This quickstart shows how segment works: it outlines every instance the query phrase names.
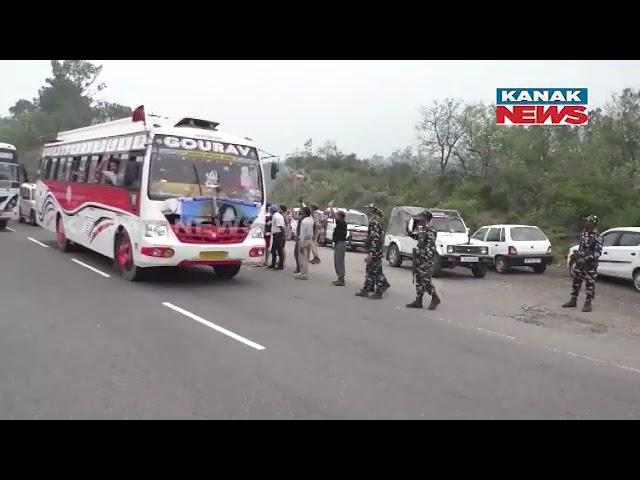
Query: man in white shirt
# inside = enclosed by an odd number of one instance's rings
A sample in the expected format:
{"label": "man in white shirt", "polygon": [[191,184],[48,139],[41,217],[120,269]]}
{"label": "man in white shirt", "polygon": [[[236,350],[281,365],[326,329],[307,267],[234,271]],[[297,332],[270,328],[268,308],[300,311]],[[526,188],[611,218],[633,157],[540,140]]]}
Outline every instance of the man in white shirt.
{"label": "man in white shirt", "polygon": [[[284,270],[284,257],[283,255],[285,230],[286,228],[284,217],[280,212],[278,206],[274,205],[271,207],[272,215],[272,261],[269,268],[280,270]],[[278,257],[278,264],[276,267],[276,257]]]}
{"label": "man in white shirt", "polygon": [[298,240],[298,256],[300,267],[300,273],[295,276],[296,279],[307,280],[309,257],[310,252],[313,239],[314,224],[314,220],[311,215],[311,211],[309,207],[304,207],[302,210],[302,214],[303,218],[300,225],[300,234]]}

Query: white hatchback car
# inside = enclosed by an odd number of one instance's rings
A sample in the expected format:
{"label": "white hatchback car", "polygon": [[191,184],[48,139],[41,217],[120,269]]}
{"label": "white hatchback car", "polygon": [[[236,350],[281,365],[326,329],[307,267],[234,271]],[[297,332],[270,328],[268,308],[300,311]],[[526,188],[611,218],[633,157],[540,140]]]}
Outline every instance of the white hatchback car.
{"label": "white hatchback car", "polygon": [[548,264],[552,263],[551,243],[543,232],[537,226],[523,225],[491,225],[481,227],[471,236],[471,243],[486,246],[498,273],[506,273],[509,267],[516,266],[529,266],[537,273],[544,273]]}
{"label": "white hatchback car", "polygon": [[[636,290],[640,292],[640,227],[620,227],[607,230],[601,234],[603,241],[603,250],[598,263],[598,274],[600,275],[633,280],[633,284]],[[567,266],[571,274],[574,266],[570,258],[572,252],[578,249],[577,244],[569,249],[567,257]]]}

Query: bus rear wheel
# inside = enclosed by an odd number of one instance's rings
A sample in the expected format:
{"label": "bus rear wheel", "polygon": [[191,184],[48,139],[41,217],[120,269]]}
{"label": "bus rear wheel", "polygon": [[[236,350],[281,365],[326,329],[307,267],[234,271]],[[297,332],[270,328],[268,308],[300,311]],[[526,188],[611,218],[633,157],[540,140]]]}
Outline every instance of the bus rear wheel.
{"label": "bus rear wheel", "polygon": [[132,244],[129,236],[127,232],[123,231],[116,237],[114,257],[114,262],[116,267],[124,279],[128,281],[139,281],[142,277],[142,269],[135,265],[134,261]]}
{"label": "bus rear wheel", "polygon": [[224,279],[230,279],[236,276],[240,270],[241,266],[240,264],[236,265],[221,265],[213,267],[215,273],[217,277]]}
{"label": "bus rear wheel", "polygon": [[6,228],[8,221],[6,220],[0,220],[0,230],[4,230]]}

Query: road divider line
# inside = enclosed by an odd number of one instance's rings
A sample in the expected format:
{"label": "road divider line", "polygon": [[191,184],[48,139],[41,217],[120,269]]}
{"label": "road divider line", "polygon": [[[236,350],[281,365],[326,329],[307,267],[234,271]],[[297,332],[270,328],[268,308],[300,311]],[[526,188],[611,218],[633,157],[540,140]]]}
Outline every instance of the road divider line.
{"label": "road divider line", "polygon": [[34,243],[35,243],[45,248],[49,248],[49,245],[47,245],[31,237],[27,237],[27,239]]}
{"label": "road divider line", "polygon": [[12,229],[13,228],[7,226],[6,228],[5,226],[5,229],[11,232],[14,232],[15,234],[16,230]]}
{"label": "road divider line", "polygon": [[190,312],[168,302],[161,303],[166,307],[171,309],[181,314],[207,326],[221,333],[247,345],[257,350],[265,350],[265,347],[232,332],[226,329],[204,319]]}
{"label": "road divider line", "polygon": [[576,357],[581,358],[592,361],[598,363],[603,363],[605,364],[608,363],[603,360],[598,359],[582,354],[581,354],[574,352],[568,351],[564,353],[566,353],[571,356],[575,356]]}
{"label": "road divider line", "polygon": [[626,366],[617,364],[611,364],[614,366],[625,370],[632,371],[636,373],[640,373],[640,369],[638,369],[631,367]]}
{"label": "road divider line", "polygon": [[516,338],[508,335],[497,332],[492,331],[477,327],[476,330],[493,335],[494,335],[510,339],[511,340],[516,340]]}
{"label": "road divider line", "polygon": [[104,277],[108,278],[111,276],[89,265],[74,258],[71,258],[71,261],[99,274]]}

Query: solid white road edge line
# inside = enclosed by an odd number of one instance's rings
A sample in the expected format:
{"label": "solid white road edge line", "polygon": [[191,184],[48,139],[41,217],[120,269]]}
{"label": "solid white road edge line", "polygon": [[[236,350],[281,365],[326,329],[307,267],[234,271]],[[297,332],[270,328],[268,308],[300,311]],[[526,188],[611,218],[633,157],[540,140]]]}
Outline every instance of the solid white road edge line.
{"label": "solid white road edge line", "polygon": [[89,265],[74,258],[71,258],[71,262],[72,261],[76,263],[105,277],[108,278],[111,276]]}
{"label": "solid white road edge line", "polygon": [[16,230],[12,229],[13,228],[7,226],[6,228],[5,226],[5,229],[11,232],[14,232],[15,234]]}
{"label": "solid white road edge line", "polygon": [[206,320],[190,312],[168,302],[162,302],[163,305],[177,312],[209,327],[219,332],[258,350],[264,350],[265,347],[249,340],[213,323]]}
{"label": "solid white road edge line", "polygon": [[37,240],[31,237],[27,237],[27,239],[45,248],[49,248],[49,245],[44,244]]}

